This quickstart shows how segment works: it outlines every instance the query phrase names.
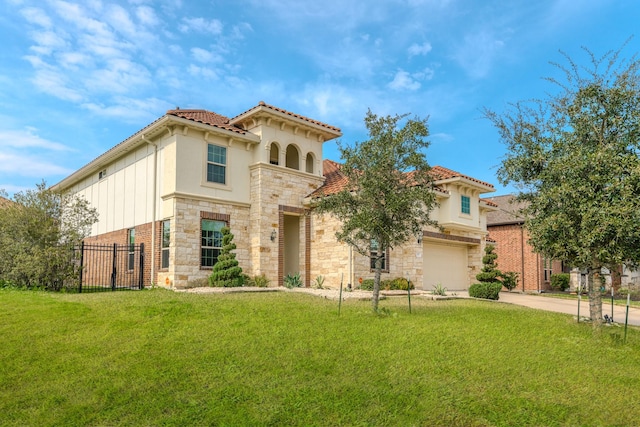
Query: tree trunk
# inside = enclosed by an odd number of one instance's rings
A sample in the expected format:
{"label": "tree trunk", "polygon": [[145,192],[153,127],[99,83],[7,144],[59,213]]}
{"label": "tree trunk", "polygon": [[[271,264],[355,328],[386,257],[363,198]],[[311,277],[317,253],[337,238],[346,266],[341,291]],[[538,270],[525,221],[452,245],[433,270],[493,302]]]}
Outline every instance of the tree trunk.
{"label": "tree trunk", "polygon": [[598,328],[603,324],[602,307],[602,300],[600,288],[601,284],[600,275],[600,269],[596,269],[590,268],[587,275],[590,315],[591,320],[594,328]]}
{"label": "tree trunk", "polygon": [[372,309],[374,313],[378,313],[379,298],[380,284],[382,265],[382,258],[379,254],[380,252],[384,253],[385,252],[379,251],[378,255],[375,261],[374,285],[373,289],[372,300]]}

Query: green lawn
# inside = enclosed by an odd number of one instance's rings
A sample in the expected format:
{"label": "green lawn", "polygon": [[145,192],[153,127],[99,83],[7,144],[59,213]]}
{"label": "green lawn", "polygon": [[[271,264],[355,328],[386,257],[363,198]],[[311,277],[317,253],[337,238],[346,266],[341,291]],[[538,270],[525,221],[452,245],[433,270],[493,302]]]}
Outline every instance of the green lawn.
{"label": "green lawn", "polygon": [[404,298],[380,301],[387,316],[372,316],[369,302],[347,300],[338,316],[337,302],[297,293],[223,294],[196,295],[158,290],[80,295],[0,290],[0,424],[4,426],[145,425],[246,425],[471,426],[638,425],[640,418],[640,331],[630,328],[625,346],[621,342],[622,328],[611,327],[594,336],[590,326],[566,316],[492,302],[464,300],[438,301],[413,300],[413,313],[409,315]]}

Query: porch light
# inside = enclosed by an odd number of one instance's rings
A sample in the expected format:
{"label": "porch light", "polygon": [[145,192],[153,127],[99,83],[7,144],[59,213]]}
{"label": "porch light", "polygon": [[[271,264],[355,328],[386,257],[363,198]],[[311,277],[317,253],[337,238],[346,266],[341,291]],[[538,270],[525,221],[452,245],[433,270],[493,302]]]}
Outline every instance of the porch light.
{"label": "porch light", "polygon": [[277,236],[277,233],[275,229],[271,232],[270,238],[272,242],[274,242]]}

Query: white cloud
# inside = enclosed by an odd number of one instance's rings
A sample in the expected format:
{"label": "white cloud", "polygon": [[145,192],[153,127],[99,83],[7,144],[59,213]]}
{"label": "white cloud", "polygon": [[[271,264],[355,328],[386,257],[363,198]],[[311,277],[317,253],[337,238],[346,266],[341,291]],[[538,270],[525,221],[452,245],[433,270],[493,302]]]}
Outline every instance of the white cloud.
{"label": "white cloud", "polygon": [[410,46],[408,50],[409,56],[413,56],[424,55],[428,54],[432,49],[432,45],[428,42],[426,42],[420,45],[415,43]]}
{"label": "white cloud", "polygon": [[157,111],[165,111],[174,107],[165,101],[153,97],[149,98],[141,99],[120,96],[115,98],[107,105],[95,103],[88,103],[82,104],[83,108],[95,114],[112,118],[124,122],[137,124],[151,121],[157,118]]}
{"label": "white cloud", "polygon": [[0,138],[3,147],[24,148],[38,148],[55,151],[68,151],[72,149],[62,144],[44,139],[37,135],[36,129],[30,127],[23,130],[0,130]]}
{"label": "white cloud", "polygon": [[50,159],[46,159],[23,153],[16,154],[12,153],[0,152],[0,173],[7,173],[22,176],[41,178],[48,175],[65,175],[70,174],[72,170],[59,165],[55,160]]}
{"label": "white cloud", "polygon": [[454,58],[470,77],[475,78],[484,78],[491,70],[494,63],[504,47],[504,42],[485,30],[465,36],[463,42],[453,54]]}
{"label": "white cloud", "polygon": [[52,28],[52,22],[50,18],[46,14],[43,10],[36,8],[30,8],[26,8],[21,11],[22,14],[29,23],[35,24],[40,26],[46,29]]}
{"label": "white cloud", "polygon": [[211,61],[213,57],[212,53],[204,49],[196,47],[191,49],[191,54],[194,59],[200,62],[206,63]]}
{"label": "white cloud", "polygon": [[143,6],[136,8],[135,13],[139,21],[144,25],[152,27],[158,25],[160,21],[154,10],[148,6]]}
{"label": "white cloud", "polygon": [[395,75],[392,81],[388,85],[391,89],[396,90],[404,90],[413,91],[418,90],[422,85],[417,81],[414,78],[410,73],[403,70],[398,70]]}
{"label": "white cloud", "polygon": [[217,19],[213,19],[209,20],[199,17],[197,18],[183,18],[181,23],[178,27],[179,30],[184,33],[189,32],[207,33],[215,35],[220,35],[223,30],[223,26],[222,22]]}

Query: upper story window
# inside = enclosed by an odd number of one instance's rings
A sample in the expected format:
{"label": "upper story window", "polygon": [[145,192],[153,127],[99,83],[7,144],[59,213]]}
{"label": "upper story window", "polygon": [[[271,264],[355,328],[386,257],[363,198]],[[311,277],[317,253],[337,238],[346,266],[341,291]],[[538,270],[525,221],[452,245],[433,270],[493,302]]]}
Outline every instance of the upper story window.
{"label": "upper story window", "polygon": [[108,170],[104,169],[100,171],[98,175],[99,180],[100,180],[106,177],[107,175],[107,171]]}
{"label": "upper story window", "polygon": [[286,151],[286,167],[289,168],[299,170],[299,153],[297,148],[293,145],[288,145]]}
{"label": "upper story window", "polygon": [[471,213],[470,206],[470,197],[462,195],[461,198],[461,212],[464,214],[469,214]]}
{"label": "upper story window", "polygon": [[221,184],[226,184],[226,147],[216,146],[218,145],[208,144],[207,157],[207,181],[209,182]]}

